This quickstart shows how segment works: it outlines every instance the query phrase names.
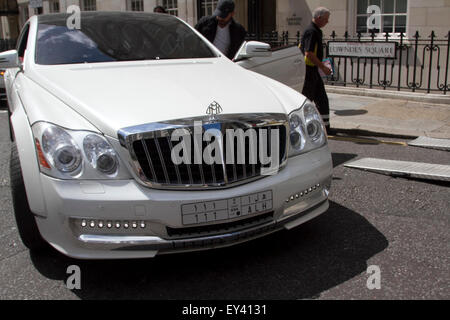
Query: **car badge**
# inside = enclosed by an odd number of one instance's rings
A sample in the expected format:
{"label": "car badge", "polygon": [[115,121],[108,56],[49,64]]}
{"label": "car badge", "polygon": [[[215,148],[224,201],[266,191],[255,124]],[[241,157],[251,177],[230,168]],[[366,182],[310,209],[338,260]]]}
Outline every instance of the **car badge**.
{"label": "car badge", "polygon": [[215,116],[221,113],[222,113],[223,110],[221,106],[215,101],[213,101],[208,107],[206,111],[206,114],[210,116],[210,120],[215,120],[216,118]]}

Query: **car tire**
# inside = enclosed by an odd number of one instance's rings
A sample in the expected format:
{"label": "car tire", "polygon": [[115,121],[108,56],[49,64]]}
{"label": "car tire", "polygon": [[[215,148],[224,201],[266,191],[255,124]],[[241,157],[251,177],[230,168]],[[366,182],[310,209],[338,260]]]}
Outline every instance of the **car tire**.
{"label": "car tire", "polygon": [[39,251],[48,247],[48,245],[39,232],[37,224],[34,216],[30,209],[27,197],[18,154],[17,148],[15,143],[12,142],[10,164],[10,174],[11,188],[13,207],[16,222],[20,237],[24,245],[31,250],[39,250]]}
{"label": "car tire", "polygon": [[12,114],[8,104],[7,105],[8,117],[9,125],[10,141],[13,142],[14,140],[14,134],[12,125],[11,120],[11,116]]}

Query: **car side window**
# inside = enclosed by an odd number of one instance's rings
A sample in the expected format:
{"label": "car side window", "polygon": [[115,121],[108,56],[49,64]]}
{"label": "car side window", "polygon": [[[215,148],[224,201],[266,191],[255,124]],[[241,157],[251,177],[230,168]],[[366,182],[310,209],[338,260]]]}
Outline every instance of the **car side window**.
{"label": "car side window", "polygon": [[29,32],[29,24],[25,25],[19,38],[18,44],[17,47],[18,55],[21,62],[23,62],[24,56],[26,50]]}

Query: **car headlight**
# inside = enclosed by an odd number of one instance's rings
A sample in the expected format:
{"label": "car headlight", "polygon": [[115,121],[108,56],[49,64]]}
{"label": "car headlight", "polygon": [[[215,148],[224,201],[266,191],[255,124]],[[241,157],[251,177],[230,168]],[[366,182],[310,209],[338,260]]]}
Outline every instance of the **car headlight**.
{"label": "car headlight", "polygon": [[98,135],[93,134],[89,134],[84,138],[83,143],[83,148],[88,160],[92,166],[94,168],[105,174],[109,175],[114,174],[117,170],[118,165],[118,161],[116,153],[106,140],[106,139]]}
{"label": "car headlight", "polygon": [[308,100],[306,100],[302,107],[290,113],[289,117],[290,131],[290,145],[289,158],[315,149],[321,147],[326,144],[327,140],[325,132],[325,128],[320,115],[315,106]]}
{"label": "car headlight", "polygon": [[[33,125],[32,129],[35,140],[36,150],[38,157],[41,172],[53,177],[63,179],[94,179],[117,178],[119,175],[119,159],[115,151],[105,137],[96,133],[85,131],[78,131],[66,129],[49,123],[40,122]],[[122,174],[121,177],[128,176],[127,174]]]}
{"label": "car headlight", "polygon": [[81,156],[81,152],[69,134],[59,127],[53,126],[48,126],[43,129],[41,140],[42,150],[44,153],[45,157],[51,165],[61,172],[64,173],[75,174],[80,171],[82,161]]}

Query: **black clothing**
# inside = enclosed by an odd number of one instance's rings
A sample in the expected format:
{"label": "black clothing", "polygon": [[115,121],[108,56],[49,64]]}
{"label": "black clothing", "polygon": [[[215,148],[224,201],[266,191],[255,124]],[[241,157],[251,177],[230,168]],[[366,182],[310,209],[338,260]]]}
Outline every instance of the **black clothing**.
{"label": "black clothing", "polygon": [[[322,62],[323,56],[323,34],[320,28],[318,27],[312,22],[305,30],[302,37],[301,41],[301,45],[300,49],[305,56],[305,52],[314,52],[318,59]],[[312,62],[305,58],[305,61],[308,66],[316,66]]]}
{"label": "black clothing", "polygon": [[312,67],[306,66],[306,71],[304,85],[302,93],[307,98],[315,103],[322,117],[322,119],[326,127],[328,132],[330,127],[329,116],[329,101],[325,89],[323,81],[318,71],[318,67]]}
{"label": "black clothing", "polygon": [[[318,67],[309,59],[305,56],[306,71],[304,85],[302,92],[302,94],[315,103],[322,117],[322,119],[326,126],[328,132],[330,128],[329,109],[329,101],[325,89],[323,81],[319,73]],[[320,28],[318,27],[312,22],[305,30],[301,42],[300,48],[303,54],[307,52],[313,52],[321,62],[323,59],[323,34]]]}
{"label": "black clothing", "polygon": [[[226,55],[229,59],[233,59],[245,39],[246,31],[244,27],[236,22],[232,19],[230,23],[229,29],[230,33],[230,45]],[[196,29],[212,43],[213,43],[216,35],[218,24],[216,17],[212,16],[202,17],[195,27]]]}

